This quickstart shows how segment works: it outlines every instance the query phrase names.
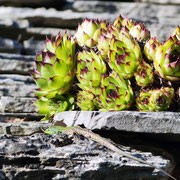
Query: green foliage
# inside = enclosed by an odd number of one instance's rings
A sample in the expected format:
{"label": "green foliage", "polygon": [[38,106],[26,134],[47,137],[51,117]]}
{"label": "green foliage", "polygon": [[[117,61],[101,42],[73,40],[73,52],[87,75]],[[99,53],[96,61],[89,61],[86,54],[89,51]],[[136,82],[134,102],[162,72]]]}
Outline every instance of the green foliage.
{"label": "green foliage", "polygon": [[[74,37],[68,37],[66,33],[62,37],[59,33],[54,41],[47,38],[45,50],[41,53],[37,53],[36,60],[36,68],[32,74],[32,76],[39,88],[34,91],[36,98],[35,106],[38,113],[45,116],[44,120],[52,118],[56,113],[64,111],[77,110],[77,106],[82,110],[90,111],[94,110],[107,111],[117,111],[130,109],[135,101],[138,110],[143,111],[159,111],[168,109],[171,104],[179,85],[180,77],[180,29],[178,25],[168,40],[164,43],[159,42],[157,38],[151,38],[150,33],[142,23],[138,24],[133,20],[120,16],[111,24],[106,23],[106,21],[90,20],[86,19],[79,25]],[[52,132],[58,130],[57,129],[51,129]]]}

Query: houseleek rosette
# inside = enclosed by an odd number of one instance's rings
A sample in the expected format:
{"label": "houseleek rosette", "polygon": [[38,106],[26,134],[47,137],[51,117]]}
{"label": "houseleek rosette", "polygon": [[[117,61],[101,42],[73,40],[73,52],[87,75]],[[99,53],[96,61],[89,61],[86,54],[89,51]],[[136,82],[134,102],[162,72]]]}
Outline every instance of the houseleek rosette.
{"label": "houseleek rosette", "polygon": [[120,30],[119,28],[113,26],[109,26],[109,29],[105,35],[101,35],[98,42],[97,47],[104,60],[106,60],[108,63],[111,69],[114,70],[126,79],[130,78],[132,77],[134,72],[138,66],[142,59],[141,49],[140,48],[138,43],[128,34],[128,29],[124,28]]}
{"label": "houseleek rosette", "polygon": [[98,106],[98,108],[102,111],[118,111],[130,108],[131,105],[133,101],[133,91],[129,80],[125,80],[114,71],[112,71],[112,72],[109,76],[104,74],[101,79],[101,92],[98,96],[97,94],[96,102]]}
{"label": "houseleek rosette", "polygon": [[170,105],[174,96],[174,89],[172,88],[166,87],[162,87],[161,89],[145,91],[145,92],[142,91],[136,100],[136,102],[137,106],[140,111],[162,111],[167,109]]}
{"label": "houseleek rosette", "polygon": [[82,22],[83,23],[79,25],[77,30],[74,36],[75,37],[77,41],[80,46],[84,46],[85,45],[90,48],[96,45],[98,40],[98,38],[102,32],[107,29],[106,22],[104,21],[100,23],[98,20],[92,20],[86,19]]}
{"label": "houseleek rosette", "polygon": [[123,18],[121,15],[114,21],[113,25],[118,28],[121,29],[124,27],[128,29],[129,33],[131,36],[139,41],[145,41],[149,40],[150,36],[150,32],[142,23],[136,24],[136,22],[131,19],[126,18],[128,17]]}
{"label": "houseleek rosette", "polygon": [[124,46],[126,45],[120,41],[116,40],[117,39],[112,39],[111,42],[111,48],[108,55],[109,56],[108,63],[111,69],[115,70],[116,72],[124,78],[127,79],[132,77],[134,72],[138,66],[139,64],[139,59],[137,59],[133,51],[133,50],[128,49]]}
{"label": "houseleek rosette", "polygon": [[134,24],[135,26],[135,22],[131,19],[129,19],[126,17],[123,18],[121,15],[114,21],[113,25],[116,27],[120,28],[121,29],[123,27],[125,27],[129,29],[129,31]]}
{"label": "houseleek rosette", "polygon": [[144,50],[144,54],[149,61],[153,61],[155,57],[156,53],[157,50],[160,45],[160,43],[158,39],[154,37],[155,38],[152,38],[148,41],[145,43]]}
{"label": "houseleek rosette", "polygon": [[143,60],[141,64],[139,64],[139,65],[135,73],[134,73],[137,85],[145,87],[153,83],[154,81],[154,75],[152,66],[151,66]]}
{"label": "houseleek rosette", "polygon": [[77,104],[81,110],[88,111],[93,111],[95,108],[95,103],[96,105],[95,101],[95,97],[93,93],[86,91],[79,91],[77,95]]}
{"label": "houseleek rosette", "polygon": [[[107,36],[110,38],[114,37],[113,36],[118,40],[124,43],[125,48],[128,50],[133,52],[137,60],[140,61],[142,60],[142,55],[141,50],[139,45],[133,37],[129,35],[129,32],[127,28],[125,28],[119,29],[112,26],[111,30],[110,28],[110,32]],[[111,45],[111,48],[113,48],[113,45]]]}
{"label": "houseleek rosette", "polygon": [[77,61],[77,73],[76,71],[77,78],[79,81],[79,82],[78,86],[83,90],[87,91],[92,92],[95,94],[98,93],[95,91],[99,91],[99,89],[101,78],[101,74],[107,73],[106,72],[106,66],[103,60],[102,59],[101,55],[97,55],[92,49],[91,52],[89,52],[84,50],[83,52],[79,52],[78,54]]}
{"label": "houseleek rosette", "polygon": [[108,54],[108,62],[109,66],[122,76],[126,79],[131,78],[136,70],[139,64],[142,60],[142,56],[140,48],[138,44],[134,39],[130,37],[126,29],[122,29],[121,31],[120,29],[118,36],[115,36],[117,34],[114,32],[119,30],[112,30],[112,33],[116,38],[112,38],[110,44],[110,50]]}
{"label": "houseleek rosette", "polygon": [[121,41],[123,44],[124,42],[123,47],[133,52],[135,55],[137,59],[141,60],[142,58],[141,50],[139,45],[135,40],[134,38],[129,35],[129,31],[128,29],[123,27],[123,28],[120,29],[120,28],[110,25],[108,27],[108,31],[105,33],[100,35],[100,38],[99,36],[97,47],[100,52],[100,53],[104,58],[105,60],[108,56],[109,50],[112,49],[113,49],[113,44],[111,44],[111,40],[115,38],[117,40]]}
{"label": "houseleek rosette", "polygon": [[33,92],[37,96],[37,100],[35,104],[40,114],[47,114],[48,111],[50,111],[49,106],[51,99],[54,103],[53,97],[54,98],[59,102],[62,98],[63,100],[62,95],[66,93],[71,89],[73,80],[75,76],[76,59],[75,54],[75,41],[65,33],[66,34],[62,37],[59,33],[55,41],[47,39],[46,42],[46,46],[45,50],[41,53],[37,53],[36,58],[36,68],[32,74],[32,76],[36,83],[39,88]]}
{"label": "houseleek rosette", "polygon": [[154,62],[154,66],[156,70],[157,73],[162,77],[168,80],[173,81],[179,81],[180,79],[180,41],[175,37],[177,36],[172,36],[174,37],[171,37],[163,44],[158,47],[155,57]]}
{"label": "houseleek rosette", "polygon": [[138,23],[140,24],[134,25],[132,26],[129,32],[129,34],[139,41],[148,41],[150,38],[150,32],[149,30],[145,28],[144,24]]}

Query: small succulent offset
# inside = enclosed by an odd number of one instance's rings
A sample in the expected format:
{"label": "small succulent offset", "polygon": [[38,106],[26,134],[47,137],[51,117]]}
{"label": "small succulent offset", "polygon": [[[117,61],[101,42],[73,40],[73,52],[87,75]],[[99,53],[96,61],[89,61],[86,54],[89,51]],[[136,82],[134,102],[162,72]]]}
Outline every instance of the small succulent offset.
{"label": "small succulent offset", "polygon": [[152,66],[151,66],[143,60],[141,64],[139,64],[139,65],[135,73],[134,73],[137,85],[139,86],[143,86],[144,87],[148,86],[154,82],[154,75]]}
{"label": "small succulent offset", "polygon": [[124,27],[128,29],[130,35],[138,41],[144,41],[144,42],[150,39],[150,31],[147,29],[146,29],[145,25],[141,23],[137,24],[136,23],[136,22],[131,19],[126,18],[128,17],[122,18],[124,17],[120,16],[114,21],[114,26],[120,28],[118,29],[122,29],[122,27]]}
{"label": "small succulent offset", "polygon": [[120,30],[123,26],[124,27],[128,28],[129,31],[132,27],[133,25],[134,27],[135,23],[132,19],[128,19],[127,17],[123,18],[121,15],[114,21],[113,25],[116,27],[120,28]]}
{"label": "small succulent offset", "polygon": [[139,44],[128,34],[128,30],[125,28],[120,29],[116,27],[112,26],[109,26],[109,31],[103,35],[101,35],[98,42],[97,47],[104,60],[108,63],[111,69],[114,70],[123,77],[123,78],[128,79],[132,77],[134,72],[137,68],[142,59],[142,55]]}
{"label": "small succulent offset", "polygon": [[166,87],[162,87],[164,88],[159,89],[142,92],[140,92],[140,94],[136,100],[136,103],[139,110],[144,111],[162,111],[167,109],[171,103],[174,96],[174,89],[172,88]]}
{"label": "small succulent offset", "polygon": [[157,49],[160,45],[160,44],[159,40],[155,37],[153,38],[152,38],[148,41],[146,43],[144,47],[144,54],[149,61],[153,61],[155,57]]}
{"label": "small succulent offset", "polygon": [[[96,20],[85,19],[78,27],[74,37],[69,37],[66,33],[62,36],[58,34],[54,41],[47,38],[44,51],[36,54],[36,68],[31,75],[39,88],[34,91],[36,98],[35,106],[38,113],[46,116],[47,119],[59,112],[64,111],[81,109],[87,111],[99,110],[100,111],[117,111],[130,109],[135,102],[136,106],[139,111],[162,111],[171,108],[172,99],[179,99],[180,67],[180,28],[178,25],[168,40],[164,43],[160,42],[157,38],[151,38],[149,30],[141,23],[137,24],[134,20],[119,16],[112,24],[105,21],[100,22]],[[160,80],[162,82],[157,84]]]}
{"label": "small succulent offset", "polygon": [[139,23],[138,25],[133,25],[131,28],[129,34],[130,32],[130,36],[131,35],[136,39],[139,41],[146,41],[150,39],[150,32],[149,30],[145,28],[144,24]]}
{"label": "small succulent offset", "polygon": [[86,45],[86,46],[90,48],[96,45],[98,40],[98,38],[102,32],[102,31],[107,29],[106,24],[106,22],[105,21],[100,23],[99,22],[98,20],[92,20],[86,19],[81,23],[83,24],[79,25],[74,37],[76,38],[79,45],[82,46]]}
{"label": "small succulent offset", "polygon": [[77,95],[77,104],[81,110],[88,111],[93,111],[96,107],[95,99],[95,95],[93,93],[86,91],[79,91]]}
{"label": "small succulent offset", "polygon": [[157,49],[156,54],[154,60],[154,66],[156,71],[161,77],[171,81],[180,81],[180,41],[175,37],[177,36],[170,36],[168,40],[163,44],[160,45]]}

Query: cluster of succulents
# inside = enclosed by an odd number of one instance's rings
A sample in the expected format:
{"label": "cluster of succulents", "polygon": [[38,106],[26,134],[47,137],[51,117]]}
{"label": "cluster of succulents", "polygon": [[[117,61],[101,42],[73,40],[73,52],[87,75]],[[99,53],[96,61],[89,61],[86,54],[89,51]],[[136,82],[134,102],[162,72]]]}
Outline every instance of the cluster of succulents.
{"label": "cluster of succulents", "polygon": [[91,20],[86,19],[79,25],[74,37],[69,37],[66,33],[62,36],[58,34],[55,40],[46,38],[45,48],[41,53],[37,53],[36,60],[36,68],[32,74],[32,76],[39,88],[34,93],[37,99],[35,103],[38,112],[43,115],[52,116],[58,112],[70,110],[82,110],[91,111],[95,110],[106,111],[117,111],[129,109],[144,111],[160,111],[168,109],[173,102],[175,97],[179,98],[180,68],[180,26],[177,27],[166,42],[159,42],[157,38],[151,37],[150,33],[142,23],[138,24],[133,20],[119,16],[112,24],[105,21]]}

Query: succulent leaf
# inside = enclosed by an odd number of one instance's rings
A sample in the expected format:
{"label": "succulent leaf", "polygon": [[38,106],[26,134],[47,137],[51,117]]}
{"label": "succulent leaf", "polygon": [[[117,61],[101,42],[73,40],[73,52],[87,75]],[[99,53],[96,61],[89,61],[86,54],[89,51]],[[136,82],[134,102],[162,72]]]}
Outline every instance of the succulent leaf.
{"label": "succulent leaf", "polygon": [[45,98],[37,99],[35,103],[36,109],[39,114],[43,115],[52,116],[59,112],[71,110],[75,109],[74,108],[74,97],[71,95],[61,96],[63,95],[57,95],[56,93],[56,96],[52,98],[49,99]]}
{"label": "succulent leaf", "polygon": [[150,32],[149,30],[145,28],[144,24],[139,23],[138,25],[133,25],[130,30],[129,33],[129,34],[139,41],[148,41],[150,38]]}
{"label": "succulent leaf", "polygon": [[152,66],[151,66],[143,60],[141,64],[138,67],[135,73],[134,73],[137,85],[145,87],[153,83],[154,79],[154,75]]}
{"label": "succulent leaf", "polygon": [[146,57],[149,61],[153,61],[154,60],[157,49],[160,45],[160,43],[157,38],[152,38],[148,41],[147,41],[144,47],[144,53]]}

